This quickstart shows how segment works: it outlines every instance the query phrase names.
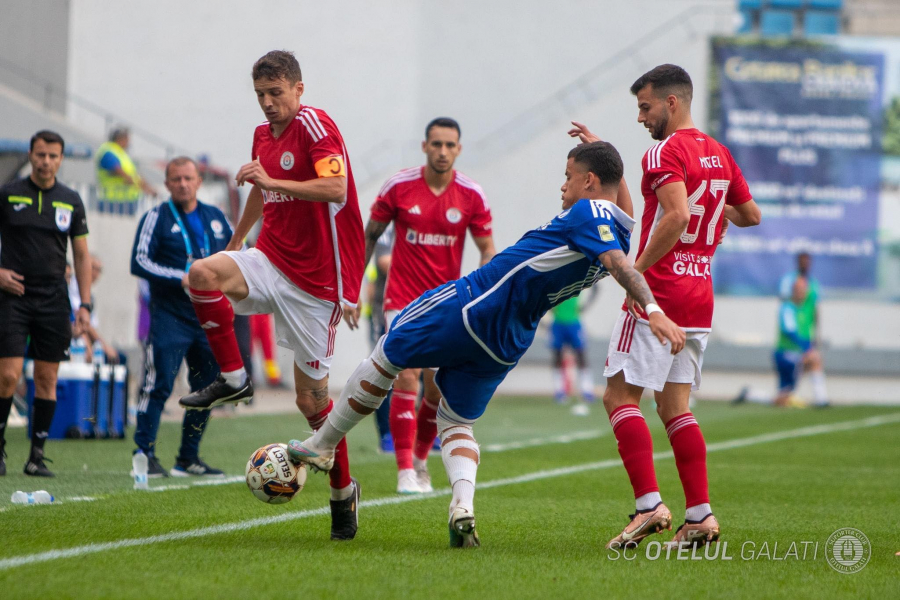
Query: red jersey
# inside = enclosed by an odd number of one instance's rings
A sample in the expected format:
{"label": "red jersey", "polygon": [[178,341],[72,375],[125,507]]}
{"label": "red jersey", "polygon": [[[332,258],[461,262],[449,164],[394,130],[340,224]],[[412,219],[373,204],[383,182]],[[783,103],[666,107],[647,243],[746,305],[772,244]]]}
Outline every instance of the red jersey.
{"label": "red jersey", "polygon": [[656,196],[657,188],[676,182],[684,182],[687,190],[690,220],[684,232],[671,250],[647,270],[644,275],[659,305],[670,319],[687,331],[710,331],[714,305],[711,272],[711,261],[717,247],[722,225],[725,204],[739,205],[752,199],[747,183],[727,148],[697,129],[681,129],[650,148],[642,159],[643,174],[641,186],[645,204],[642,220],[638,258],[642,254],[664,212]]}
{"label": "red jersey", "polygon": [[306,181],[321,177],[345,175],[347,180],[346,199],[340,203],[306,201],[276,192],[262,191],[264,202],[262,227],[256,246],[287,278],[310,295],[331,302],[357,303],[364,269],[365,242],[356,189],[348,157],[341,134],[325,111],[302,105],[297,116],[278,138],[273,137],[268,121],[262,124],[253,132],[252,159],[259,159],[267,174],[272,178]]}
{"label": "red jersey", "polygon": [[382,222],[394,221],[396,234],[392,253],[391,266],[385,288],[384,311],[401,310],[426,291],[460,277],[461,263],[467,228],[476,238],[491,235],[492,219],[486,198],[480,186],[468,177],[457,171],[448,187],[437,197],[431,190],[424,179],[424,166],[400,171],[386,182],[372,207],[370,219]]}

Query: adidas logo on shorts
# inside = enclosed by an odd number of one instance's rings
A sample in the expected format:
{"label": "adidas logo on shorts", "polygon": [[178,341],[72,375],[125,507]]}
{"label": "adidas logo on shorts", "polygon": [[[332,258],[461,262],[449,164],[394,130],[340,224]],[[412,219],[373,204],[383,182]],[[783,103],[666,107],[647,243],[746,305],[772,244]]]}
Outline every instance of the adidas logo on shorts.
{"label": "adidas logo on shorts", "polygon": [[314,361],[309,361],[305,363],[307,365],[311,367],[316,370],[320,370],[320,363],[319,359]]}

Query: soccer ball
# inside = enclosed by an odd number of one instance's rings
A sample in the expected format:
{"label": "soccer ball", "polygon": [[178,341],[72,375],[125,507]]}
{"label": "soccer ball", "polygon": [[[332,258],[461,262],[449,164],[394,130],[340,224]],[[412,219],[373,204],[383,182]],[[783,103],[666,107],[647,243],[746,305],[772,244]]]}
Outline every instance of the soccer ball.
{"label": "soccer ball", "polygon": [[290,501],[304,486],[307,476],[305,465],[295,466],[289,461],[286,444],[277,443],[267,445],[255,451],[251,456],[246,467],[246,481],[249,488],[256,498],[264,502],[272,504],[281,504]]}

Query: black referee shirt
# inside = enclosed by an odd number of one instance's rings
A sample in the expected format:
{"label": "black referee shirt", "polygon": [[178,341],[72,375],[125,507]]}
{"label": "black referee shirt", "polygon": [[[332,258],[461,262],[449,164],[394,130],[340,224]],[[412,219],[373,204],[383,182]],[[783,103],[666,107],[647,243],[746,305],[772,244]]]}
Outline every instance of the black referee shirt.
{"label": "black referee shirt", "polygon": [[58,286],[64,279],[68,239],[85,236],[88,232],[84,205],[78,193],[57,181],[50,189],[42,189],[27,176],[0,187],[0,268],[10,269],[23,276],[25,288]]}

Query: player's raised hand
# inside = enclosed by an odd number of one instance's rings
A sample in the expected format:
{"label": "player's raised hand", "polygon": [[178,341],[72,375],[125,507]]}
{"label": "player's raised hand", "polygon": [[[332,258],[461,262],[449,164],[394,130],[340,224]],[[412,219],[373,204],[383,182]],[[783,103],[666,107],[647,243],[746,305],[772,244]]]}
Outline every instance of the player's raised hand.
{"label": "player's raised hand", "polygon": [[591,132],[586,125],[575,121],[570,121],[573,126],[568,132],[569,137],[578,137],[582,143],[590,143],[598,141],[601,141],[599,137]]}
{"label": "player's raised hand", "polygon": [[354,307],[347,304],[342,304],[343,312],[343,318],[351,330],[359,329],[359,319],[361,312],[360,306],[358,305]]}
{"label": "player's raised hand", "polygon": [[16,296],[22,296],[25,291],[24,285],[20,282],[24,281],[24,277],[12,270],[8,269],[0,269],[0,289]]}
{"label": "player's raised hand", "polygon": [[267,190],[272,187],[272,182],[258,158],[253,161],[242,166],[239,170],[235,178],[238,186],[241,186],[249,180],[251,180],[257,186],[262,189]]}
{"label": "player's raised hand", "polygon": [[674,356],[684,348],[686,338],[685,332],[666,316],[661,312],[655,312],[650,315],[648,319],[651,331],[664,346],[669,342],[671,346],[670,351]]}

